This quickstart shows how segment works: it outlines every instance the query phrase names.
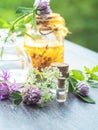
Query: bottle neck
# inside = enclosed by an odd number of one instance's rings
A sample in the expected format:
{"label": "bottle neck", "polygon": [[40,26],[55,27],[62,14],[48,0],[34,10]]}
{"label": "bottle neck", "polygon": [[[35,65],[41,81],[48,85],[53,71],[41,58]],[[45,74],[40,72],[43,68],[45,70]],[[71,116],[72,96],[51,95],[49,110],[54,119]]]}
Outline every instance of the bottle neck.
{"label": "bottle neck", "polygon": [[63,77],[60,77],[58,80],[58,88],[61,89],[65,89],[65,80],[67,80]]}

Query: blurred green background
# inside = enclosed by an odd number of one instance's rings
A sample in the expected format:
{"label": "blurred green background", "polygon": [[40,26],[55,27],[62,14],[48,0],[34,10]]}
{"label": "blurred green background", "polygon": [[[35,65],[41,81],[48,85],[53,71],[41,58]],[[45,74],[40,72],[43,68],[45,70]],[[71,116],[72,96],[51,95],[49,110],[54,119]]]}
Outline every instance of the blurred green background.
{"label": "blurred green background", "polygon": [[[95,51],[98,52],[98,47],[97,43],[98,35],[98,0],[51,0],[51,2],[50,4],[53,11],[54,12],[60,13],[65,19],[67,24],[67,26],[72,33],[65,38],[71,41],[86,47]],[[21,6],[25,6],[32,7],[33,3],[34,0],[0,0],[0,28],[3,24],[2,24],[3,22],[6,27],[6,21],[5,24],[3,20],[3,19],[9,22],[15,19],[16,17],[15,10],[16,12],[17,7]]]}

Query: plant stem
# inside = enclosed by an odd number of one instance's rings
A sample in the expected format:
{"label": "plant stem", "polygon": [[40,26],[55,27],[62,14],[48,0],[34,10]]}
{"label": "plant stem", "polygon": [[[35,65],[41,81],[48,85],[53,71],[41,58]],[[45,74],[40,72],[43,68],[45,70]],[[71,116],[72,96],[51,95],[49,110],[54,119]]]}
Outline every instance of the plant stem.
{"label": "plant stem", "polygon": [[10,28],[10,31],[13,31],[14,29],[15,24],[20,23],[18,22],[22,21],[22,19],[30,14],[33,14],[33,11],[30,12],[25,14],[21,16],[15,20]]}

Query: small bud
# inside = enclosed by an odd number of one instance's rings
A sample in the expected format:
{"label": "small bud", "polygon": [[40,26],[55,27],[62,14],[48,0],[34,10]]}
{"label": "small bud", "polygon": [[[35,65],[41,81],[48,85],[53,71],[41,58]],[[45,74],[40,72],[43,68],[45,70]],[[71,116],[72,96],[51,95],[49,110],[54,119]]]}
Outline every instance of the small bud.
{"label": "small bud", "polygon": [[52,12],[50,6],[49,7],[50,0],[46,1],[48,0],[39,0],[41,1],[37,1],[36,6],[37,4],[37,14],[43,17],[43,18],[47,18],[47,14],[48,15]]}
{"label": "small bud", "polygon": [[78,87],[79,87],[79,93],[84,96],[88,96],[89,92],[89,87],[87,83],[83,82],[81,82]]}

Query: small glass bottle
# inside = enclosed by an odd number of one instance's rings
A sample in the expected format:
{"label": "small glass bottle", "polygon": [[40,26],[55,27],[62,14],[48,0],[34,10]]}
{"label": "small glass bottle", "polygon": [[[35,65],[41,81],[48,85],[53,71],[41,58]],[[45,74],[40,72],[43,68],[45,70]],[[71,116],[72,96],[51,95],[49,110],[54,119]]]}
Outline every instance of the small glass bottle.
{"label": "small glass bottle", "polygon": [[66,80],[66,91],[68,96],[69,81],[68,83],[69,71],[69,64],[67,63],[55,62],[50,65],[53,67],[57,67],[61,73],[62,74],[62,78],[63,76]]}
{"label": "small glass bottle", "polygon": [[57,102],[62,103],[64,103],[65,102],[67,98],[66,85],[66,79],[64,77],[60,77],[58,80],[58,87],[56,93],[56,98]]}

